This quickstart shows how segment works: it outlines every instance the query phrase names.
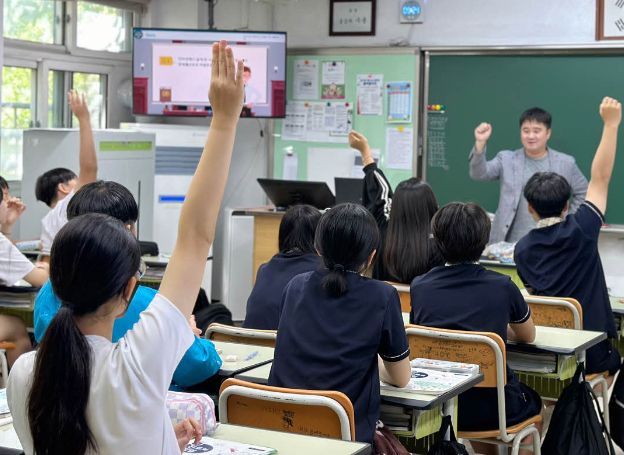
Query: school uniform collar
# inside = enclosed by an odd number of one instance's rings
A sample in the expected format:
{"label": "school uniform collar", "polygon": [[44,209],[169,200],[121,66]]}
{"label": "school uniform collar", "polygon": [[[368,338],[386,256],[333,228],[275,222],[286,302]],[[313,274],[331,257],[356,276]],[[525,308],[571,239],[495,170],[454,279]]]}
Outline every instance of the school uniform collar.
{"label": "school uniform collar", "polygon": [[547,227],[552,226],[561,222],[562,222],[562,218],[560,217],[548,217],[550,218],[546,218],[540,219],[537,223],[536,228],[539,228],[538,229]]}

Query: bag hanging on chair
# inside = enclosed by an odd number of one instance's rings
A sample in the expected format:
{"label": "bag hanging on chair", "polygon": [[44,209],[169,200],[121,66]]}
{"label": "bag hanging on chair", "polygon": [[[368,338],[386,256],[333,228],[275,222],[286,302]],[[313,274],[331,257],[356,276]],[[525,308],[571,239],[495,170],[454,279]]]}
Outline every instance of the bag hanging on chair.
{"label": "bag hanging on chair", "polygon": [[453,428],[451,416],[443,416],[442,423],[438,435],[438,441],[432,445],[426,455],[469,455],[469,454],[465,446],[457,441]]}
{"label": "bag hanging on chair", "polygon": [[601,413],[597,413],[598,406],[597,399],[590,385],[585,378],[584,364],[580,363],[570,384],[562,392],[555,406],[548,431],[542,445],[542,453],[550,455],[615,455],[613,444]]}
{"label": "bag hanging on chair", "polygon": [[376,431],[374,435],[373,450],[373,455],[410,455],[409,453],[396,437],[381,421],[377,421]]}

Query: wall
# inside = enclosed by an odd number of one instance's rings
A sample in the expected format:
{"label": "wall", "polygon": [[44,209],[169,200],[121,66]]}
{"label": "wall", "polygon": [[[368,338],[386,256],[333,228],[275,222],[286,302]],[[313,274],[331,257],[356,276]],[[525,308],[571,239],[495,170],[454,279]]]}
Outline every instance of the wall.
{"label": "wall", "polygon": [[526,0],[522,1],[480,0],[421,0],[424,5],[424,24],[399,24],[399,0],[377,0],[376,37],[329,37],[329,0],[306,1],[302,0],[283,0],[281,5],[275,8],[275,30],[288,31],[289,47],[388,46],[391,40],[405,40],[406,44],[414,46],[515,45],[549,45],[594,43],[596,0]]}

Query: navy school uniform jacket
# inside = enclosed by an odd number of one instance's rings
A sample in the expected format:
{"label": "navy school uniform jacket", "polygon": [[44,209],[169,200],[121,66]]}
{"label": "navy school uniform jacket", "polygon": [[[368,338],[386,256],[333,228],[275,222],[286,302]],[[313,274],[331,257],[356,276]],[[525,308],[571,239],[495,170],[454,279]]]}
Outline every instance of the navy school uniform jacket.
{"label": "navy school uniform jacket", "polygon": [[[604,331],[611,338],[615,338],[617,333],[611,308],[603,269],[598,250],[598,238],[604,217],[600,210],[589,201],[584,201],[574,214],[570,214],[561,222],[547,227],[534,229],[519,241],[515,248],[514,258],[520,278],[537,295],[571,297],[579,301],[583,309],[583,325],[585,330]],[[587,350],[587,372],[595,372],[618,369],[619,357],[611,347],[609,340]]]}
{"label": "navy school uniform jacket", "polygon": [[282,387],[341,391],[349,397],[353,404],[355,413],[356,437],[358,441],[372,443],[376,422],[379,417],[380,389],[377,353],[386,361],[399,361],[410,355],[397,291],[388,284],[347,272],[348,291],[340,297],[330,297],[321,286],[321,280],[328,273],[325,269],[299,275],[289,282],[284,293],[273,364],[269,378],[269,385]]}
{"label": "navy school uniform jacket", "polygon": [[[508,323],[525,323],[530,317],[530,309],[517,287],[507,276],[488,270],[477,264],[469,263],[435,267],[427,273],[413,280],[410,288],[412,309],[410,315],[410,323],[426,326],[457,330],[491,332],[498,334],[506,343]],[[498,428],[496,388],[473,388],[459,395],[458,428],[463,431],[478,431]],[[507,425],[512,426],[540,412],[541,401],[536,392],[519,382],[511,370],[507,368],[507,383],[505,390]]]}
{"label": "navy school uniform jacket", "polygon": [[292,278],[302,273],[318,269],[321,264],[321,259],[317,254],[278,253],[270,261],[260,266],[257,273],[256,282],[247,302],[246,315],[243,327],[248,328],[268,330],[278,330],[280,304],[285,287]]}
{"label": "navy school uniform jacket", "polygon": [[[388,270],[384,262],[384,255],[387,229],[389,221],[391,209],[393,193],[391,186],[384,174],[382,170],[378,168],[376,163],[372,163],[363,168],[365,175],[364,179],[362,203],[374,217],[380,231],[380,245],[377,251],[372,273],[373,278],[380,280],[399,282],[405,281],[392,275]],[[427,269],[421,272],[424,273],[436,266],[443,265],[444,261],[436,245],[432,241],[429,262]]]}

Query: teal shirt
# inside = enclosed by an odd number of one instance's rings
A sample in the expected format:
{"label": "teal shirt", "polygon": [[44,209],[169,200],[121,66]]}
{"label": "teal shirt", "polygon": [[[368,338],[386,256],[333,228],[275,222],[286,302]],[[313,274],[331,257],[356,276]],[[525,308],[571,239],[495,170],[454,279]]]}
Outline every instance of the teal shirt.
{"label": "teal shirt", "polygon": [[[172,390],[178,390],[182,387],[189,387],[205,380],[218,372],[222,363],[212,342],[203,338],[195,337],[195,341],[186,352],[175,371],[173,377]],[[116,342],[139,321],[141,312],[146,309],[158,292],[154,289],[143,286],[139,286],[123,317],[116,319],[113,329],[112,341]],[[60,308],[60,302],[54,293],[49,280],[41,289],[36,297],[34,311],[34,320],[35,338],[37,342],[41,341],[51,321]]]}

